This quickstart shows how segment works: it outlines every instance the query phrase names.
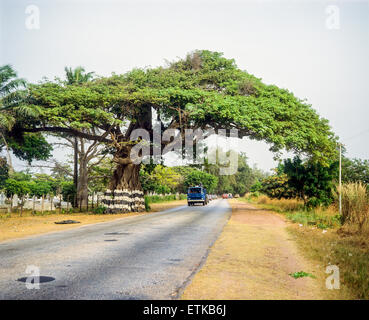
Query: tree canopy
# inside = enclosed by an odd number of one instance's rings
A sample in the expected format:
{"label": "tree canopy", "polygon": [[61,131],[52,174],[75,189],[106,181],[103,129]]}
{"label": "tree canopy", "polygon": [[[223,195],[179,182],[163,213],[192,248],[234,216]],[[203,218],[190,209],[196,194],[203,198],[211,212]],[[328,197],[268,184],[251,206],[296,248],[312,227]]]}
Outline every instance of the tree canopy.
{"label": "tree canopy", "polygon": [[[161,117],[171,119],[166,127],[177,128],[237,128],[241,137],[245,135],[254,139],[263,140],[271,144],[271,150],[276,152],[285,149],[307,154],[318,160],[325,161],[335,152],[335,137],[330,128],[327,120],[321,118],[311,106],[295,96],[288,90],[265,84],[259,79],[242,70],[238,69],[233,59],[225,59],[221,53],[206,51],[193,52],[184,59],[171,63],[166,67],[135,69],[125,74],[102,78],[80,85],[67,85],[55,82],[48,82],[30,86],[27,103],[34,109],[36,116],[32,119],[20,119],[18,123],[24,131],[61,131],[75,133],[87,138],[115,142],[108,137],[112,134],[118,143],[128,140],[132,129],[139,124],[144,128],[152,129],[146,118],[145,113],[151,115],[151,108],[156,109]],[[80,129],[96,127],[108,133],[104,137],[83,133]]]}
{"label": "tree canopy", "polygon": [[[260,79],[238,68],[234,60],[225,58],[222,53],[203,50],[198,50],[163,67],[134,69],[124,74],[97,78],[87,82],[79,81],[47,81],[37,84],[30,84],[24,93],[20,109],[7,108],[7,116],[15,120],[7,133],[9,137],[42,133],[62,133],[108,144],[114,156],[113,160],[117,165],[109,185],[109,190],[136,190],[132,199],[136,199],[137,191],[142,190],[139,180],[140,165],[134,164],[130,156],[134,142],[130,139],[132,131],[137,128],[148,130],[151,139],[153,134],[152,119],[154,109],[161,120],[161,132],[167,129],[178,129],[181,139],[185,136],[184,129],[237,129],[239,137],[247,136],[253,139],[265,141],[270,144],[270,150],[277,153],[285,149],[325,165],[329,165],[329,160],[336,155],[336,139],[326,119],[321,118],[309,104],[293,95],[290,91],[263,83]],[[161,141],[160,149],[166,151],[165,147],[172,141]],[[83,75],[85,70],[79,70],[79,74]],[[73,79],[79,76],[70,74]]]}

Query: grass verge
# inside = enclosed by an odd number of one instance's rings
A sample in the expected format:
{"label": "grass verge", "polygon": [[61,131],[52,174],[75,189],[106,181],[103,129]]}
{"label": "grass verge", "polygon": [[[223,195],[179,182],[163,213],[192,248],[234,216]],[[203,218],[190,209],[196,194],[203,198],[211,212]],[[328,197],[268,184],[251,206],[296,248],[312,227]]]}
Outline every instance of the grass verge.
{"label": "grass verge", "polygon": [[287,230],[297,243],[301,251],[307,258],[314,261],[319,264],[324,266],[335,265],[339,267],[340,275],[340,297],[352,299],[369,299],[369,232],[359,233],[355,229],[341,226],[340,219],[334,208],[322,209],[311,211],[304,211],[301,207],[301,203],[291,200],[272,200],[261,197],[261,199],[253,198],[241,198],[242,201],[253,203],[257,207],[271,210],[284,215],[291,221],[295,223],[290,225]]}

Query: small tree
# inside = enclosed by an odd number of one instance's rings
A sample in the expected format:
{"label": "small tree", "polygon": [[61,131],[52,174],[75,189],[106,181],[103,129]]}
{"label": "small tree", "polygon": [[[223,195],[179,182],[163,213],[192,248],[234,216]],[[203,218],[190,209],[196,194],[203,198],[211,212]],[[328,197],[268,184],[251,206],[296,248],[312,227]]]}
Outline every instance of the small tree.
{"label": "small tree", "polygon": [[284,198],[296,198],[304,201],[304,207],[315,207],[319,205],[329,205],[333,199],[334,179],[337,174],[337,162],[333,163],[328,166],[324,166],[317,162],[307,161],[303,162],[298,156],[293,159],[286,159],[283,164],[280,164],[276,170],[276,174],[267,178],[262,181],[262,187],[261,191],[270,197],[279,199]]}
{"label": "small tree", "polygon": [[333,195],[332,191],[334,187],[333,179],[337,176],[337,161],[328,166],[324,166],[319,163],[309,161],[303,162],[299,157],[295,157],[293,160],[289,159],[284,161],[284,172],[288,177],[288,184],[290,188],[295,190],[297,197],[304,201],[304,205],[308,207],[315,207],[319,205],[329,205],[333,199]]}
{"label": "small tree", "polygon": [[[41,210],[42,214],[44,211],[44,199],[46,195],[50,193],[51,189],[51,186],[49,182],[42,180],[37,179],[33,181],[31,185],[31,193],[33,196],[33,202],[34,200],[35,202],[35,197],[42,197]],[[33,203],[33,212],[35,208],[34,209],[34,201]]]}
{"label": "small tree", "polygon": [[73,200],[76,194],[76,189],[74,184],[73,181],[63,181],[61,185],[61,191],[63,198],[63,200],[69,203],[72,198]]}
{"label": "small tree", "polygon": [[30,188],[30,183],[27,181],[18,181],[14,179],[7,179],[5,182],[5,189],[7,196],[11,198],[11,210],[12,208],[13,198],[15,194],[21,199],[21,203],[20,216],[22,216],[23,207],[24,203],[24,197],[31,191]]}
{"label": "small tree", "polygon": [[198,170],[194,170],[187,176],[183,184],[187,187],[186,188],[197,185],[201,185],[206,188],[209,193],[213,192],[216,187],[218,182],[218,178],[215,176],[211,174]]}

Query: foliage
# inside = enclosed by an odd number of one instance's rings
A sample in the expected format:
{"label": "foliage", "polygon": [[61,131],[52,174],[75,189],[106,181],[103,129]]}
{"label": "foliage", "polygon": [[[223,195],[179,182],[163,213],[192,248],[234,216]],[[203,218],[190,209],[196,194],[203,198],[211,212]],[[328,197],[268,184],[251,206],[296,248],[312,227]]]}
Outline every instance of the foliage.
{"label": "foliage", "polygon": [[96,207],[92,210],[94,214],[104,214],[106,211],[106,207],[100,205]]}
{"label": "foliage", "polygon": [[251,191],[251,188],[254,183],[261,180],[265,177],[264,173],[255,167],[251,168],[248,164],[246,155],[243,153],[238,155],[237,170],[235,174],[231,175],[221,175],[220,172],[219,158],[216,156],[217,162],[216,164],[209,164],[207,159],[205,159],[204,169],[205,171],[214,175],[218,178],[218,183],[216,189],[214,190],[217,194],[226,193],[238,194],[243,195],[246,193]]}
{"label": "foliage", "polygon": [[[178,200],[175,194],[170,194],[168,195],[159,195],[145,196],[145,202],[146,200],[148,204],[153,203],[158,203],[162,202]],[[181,194],[179,198],[179,200],[181,200],[186,199],[186,195],[182,194]]]}
{"label": "foliage", "polygon": [[320,205],[328,205],[332,202],[333,198],[334,183],[333,180],[337,175],[337,161],[328,166],[324,166],[317,162],[307,161],[303,162],[298,156],[293,159],[286,159],[276,170],[277,174],[267,178],[262,181],[262,192],[270,197],[279,199],[284,198],[286,199],[295,198],[301,199],[304,203],[306,207],[316,207]]}
{"label": "foliage", "polygon": [[257,192],[261,191],[261,190],[263,186],[261,182],[259,181],[257,181],[251,186],[250,191],[251,192]]}
{"label": "foliage", "polygon": [[[24,101],[23,106],[34,111],[33,115],[29,113],[17,116],[15,124],[9,133],[10,137],[16,132],[50,132],[74,135],[88,139],[108,143],[116,149],[116,156],[121,157],[125,153],[119,153],[128,140],[131,129],[140,127],[151,130],[151,123],[145,119],[151,116],[151,108],[156,110],[162,119],[168,119],[168,125],[163,125],[162,129],[171,128],[239,128],[239,136],[249,136],[253,139],[269,142],[274,153],[285,149],[303,154],[326,165],[331,157],[336,154],[336,139],[329,126],[327,120],[321,118],[307,103],[297,98],[290,92],[272,85],[266,85],[259,79],[238,68],[233,59],[227,59],[220,53],[203,50],[196,51],[166,67],[135,69],[125,74],[96,79],[83,83],[71,74],[71,82],[46,81],[40,84],[29,85],[27,97]],[[99,134],[85,133],[91,129],[97,129]],[[120,137],[118,143],[113,143],[112,135]],[[129,130],[121,131],[123,125],[129,126]],[[240,185],[240,192],[248,188]]]}
{"label": "foliage", "polygon": [[369,185],[369,160],[354,159],[350,159],[345,157],[343,157],[342,162],[342,181],[347,183],[352,182],[361,182],[367,185]]}
{"label": "foliage", "polygon": [[313,274],[302,271],[299,272],[291,273],[289,275],[294,278],[297,279],[303,277],[308,277],[315,278],[315,276]]}
{"label": "foliage", "polygon": [[89,81],[93,79],[94,75],[94,72],[92,72],[86,73],[84,68],[80,66],[79,66],[74,69],[70,67],[65,67],[66,83],[70,85],[73,84],[81,84]]}
{"label": "foliage", "polygon": [[51,192],[51,185],[47,181],[39,180],[32,180],[34,181],[30,182],[30,194],[33,196],[37,197],[41,197],[45,196]]}
{"label": "foliage", "polygon": [[288,177],[288,185],[290,189],[294,191],[299,199],[303,200],[306,206],[311,207],[315,207],[319,205],[328,205],[332,202],[334,185],[333,180],[337,175],[337,169],[338,163],[334,162],[328,166],[324,166],[319,163],[310,161],[303,162],[299,157],[295,157],[293,160],[289,159],[284,161],[284,172]]}
{"label": "foliage", "polygon": [[195,170],[190,173],[187,176],[184,181],[184,185],[187,189],[188,188],[192,186],[201,185],[206,189],[208,193],[212,193],[215,189],[217,185],[218,181],[217,177],[211,174],[199,170]]}
{"label": "foliage", "polygon": [[13,172],[10,177],[18,181],[30,181],[32,177],[32,174],[27,171],[26,172],[22,171],[17,171],[19,172]]}
{"label": "foliage", "polygon": [[151,207],[150,208],[149,200],[147,196],[144,197],[145,211],[149,212],[147,211],[150,211]]}
{"label": "foliage", "polygon": [[10,65],[5,65],[0,67],[0,132],[3,139],[0,140],[0,152],[5,143],[7,143],[9,148],[13,151],[14,155],[23,160],[27,160],[30,164],[32,160],[45,160],[49,158],[51,154],[52,147],[41,134],[23,134],[17,130],[16,122],[19,117],[21,117],[27,121],[27,117],[37,117],[39,114],[39,108],[32,107],[24,104],[24,99],[26,95],[26,91],[18,89],[26,87],[26,83],[24,79],[18,79],[17,74]]}
{"label": "foliage", "polygon": [[74,198],[76,195],[76,191],[73,181],[65,181],[61,183],[61,193],[64,201],[72,202]]}
{"label": "foliage", "polygon": [[107,188],[111,175],[111,174],[114,169],[114,164],[110,156],[105,158],[100,160],[98,164],[91,165],[88,172],[88,188],[90,192],[104,192]]}
{"label": "foliage", "polygon": [[278,174],[274,175],[264,179],[261,183],[261,187],[260,191],[271,198],[281,199],[283,198],[287,199],[294,198],[296,197],[296,193],[294,189],[290,188],[289,184],[288,183],[288,176],[285,174],[276,175]]}
{"label": "foliage", "polygon": [[144,191],[151,191],[155,192],[159,194],[165,194],[175,192],[176,188],[179,184],[182,178],[180,174],[177,173],[174,169],[170,167],[166,167],[162,165],[157,165],[150,173],[146,170],[147,166],[142,166],[140,173],[141,184]]}
{"label": "foliage", "polygon": [[[6,108],[13,106],[20,101],[22,97],[17,89],[24,87],[26,86],[26,80],[17,78],[17,72],[13,69],[11,65],[4,65],[0,67],[0,108],[2,111]],[[14,119],[7,117],[10,115],[0,112],[0,127],[6,128],[10,126],[14,121]]]}
{"label": "foliage", "polygon": [[30,186],[30,182],[28,181],[20,181],[10,178],[5,181],[5,192],[7,197],[10,198],[14,196],[14,195],[18,195],[21,199],[23,197],[31,191]]}
{"label": "foliage", "polygon": [[14,155],[20,159],[27,161],[30,165],[33,160],[47,160],[51,155],[53,149],[52,147],[41,134],[37,133],[37,134],[33,133],[29,133],[19,137],[20,139],[19,141],[11,137],[8,143],[9,146],[12,150]]}
{"label": "foliage", "polygon": [[0,158],[0,190],[2,190],[5,186],[5,182],[9,177],[9,167],[5,158],[1,157]]}

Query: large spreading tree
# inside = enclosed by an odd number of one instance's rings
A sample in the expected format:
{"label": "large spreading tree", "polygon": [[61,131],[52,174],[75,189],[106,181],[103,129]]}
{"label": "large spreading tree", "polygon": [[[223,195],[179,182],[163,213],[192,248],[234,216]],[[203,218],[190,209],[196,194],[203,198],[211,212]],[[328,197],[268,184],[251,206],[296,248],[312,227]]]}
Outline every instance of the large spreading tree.
{"label": "large spreading tree", "polygon": [[[246,136],[258,140],[263,140],[270,144],[270,150],[274,152],[289,150],[324,164],[335,155],[336,138],[331,130],[327,120],[321,118],[309,104],[297,98],[288,90],[265,84],[259,79],[238,68],[233,59],[226,59],[221,53],[206,51],[195,51],[185,58],[171,63],[165,67],[135,69],[122,75],[95,79],[87,83],[71,84],[50,81],[29,86],[27,97],[23,103],[34,111],[33,115],[25,117],[19,116],[11,131],[19,133],[46,133],[51,132],[64,133],[83,138],[108,144],[111,148],[116,166],[111,179],[105,202],[109,212],[144,210],[142,189],[139,179],[140,164],[135,163],[130,156],[134,143],[130,137],[133,130],[140,128],[148,131],[152,142],[153,132],[152,118],[154,109],[161,120],[161,133],[169,128],[178,129],[179,137],[184,138],[184,129],[238,129],[239,137]],[[165,151],[170,141],[161,141],[160,148]],[[151,144],[151,149],[159,146]]]}

